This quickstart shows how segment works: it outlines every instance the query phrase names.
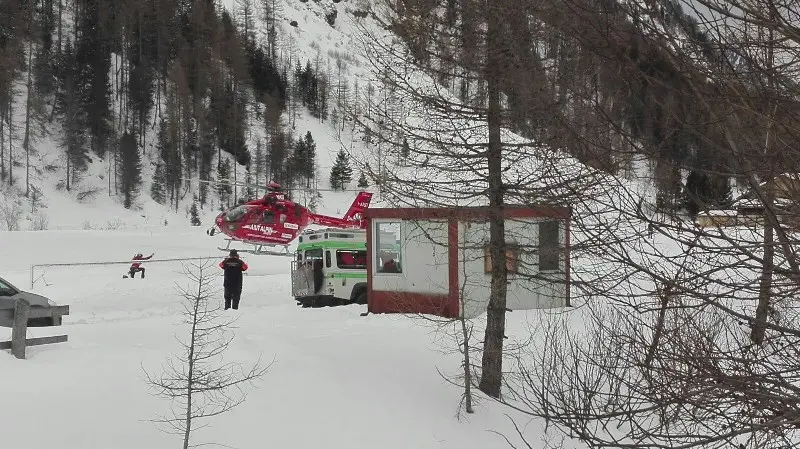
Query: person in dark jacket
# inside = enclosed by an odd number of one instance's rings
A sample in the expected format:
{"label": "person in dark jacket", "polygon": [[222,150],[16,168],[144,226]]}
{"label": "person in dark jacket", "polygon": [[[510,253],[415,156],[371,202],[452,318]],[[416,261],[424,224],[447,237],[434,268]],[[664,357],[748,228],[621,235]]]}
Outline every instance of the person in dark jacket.
{"label": "person in dark jacket", "polygon": [[237,250],[231,250],[228,258],[224,259],[218,266],[224,270],[224,280],[223,284],[224,288],[225,309],[233,308],[238,309],[242,289],[243,279],[243,272],[248,269],[247,263],[240,259]]}

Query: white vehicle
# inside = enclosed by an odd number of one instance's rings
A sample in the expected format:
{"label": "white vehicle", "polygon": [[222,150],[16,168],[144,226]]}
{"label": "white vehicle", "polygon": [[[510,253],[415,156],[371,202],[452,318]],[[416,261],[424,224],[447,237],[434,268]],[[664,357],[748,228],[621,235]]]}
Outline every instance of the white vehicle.
{"label": "white vehicle", "polygon": [[[354,304],[367,304],[367,265],[366,230],[346,230],[331,228],[322,230],[306,231],[299,236],[295,259],[291,265],[292,294],[297,302],[304,307],[315,307]],[[388,253],[398,252],[399,242],[392,240],[384,239],[387,243],[382,249]]]}
{"label": "white vehicle", "polygon": [[304,307],[341,305],[354,303],[366,304],[367,281],[366,230],[324,229],[323,230],[307,231],[299,236],[296,257],[292,262],[292,294],[298,303]]}

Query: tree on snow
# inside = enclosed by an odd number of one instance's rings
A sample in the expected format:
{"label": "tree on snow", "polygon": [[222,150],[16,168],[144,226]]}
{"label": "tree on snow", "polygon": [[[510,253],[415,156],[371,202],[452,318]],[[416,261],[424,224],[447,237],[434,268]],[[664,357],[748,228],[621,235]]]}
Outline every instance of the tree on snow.
{"label": "tree on snow", "polygon": [[137,194],[141,180],[141,160],[137,145],[135,136],[128,131],[122,135],[120,142],[120,165],[119,169],[120,173],[120,186],[124,199],[124,207],[130,209]]}
{"label": "tree on snow", "polygon": [[330,179],[330,185],[335,190],[339,189],[344,190],[346,185],[352,180],[352,169],[350,166],[348,155],[343,150],[339,150],[334,165],[331,170]]}

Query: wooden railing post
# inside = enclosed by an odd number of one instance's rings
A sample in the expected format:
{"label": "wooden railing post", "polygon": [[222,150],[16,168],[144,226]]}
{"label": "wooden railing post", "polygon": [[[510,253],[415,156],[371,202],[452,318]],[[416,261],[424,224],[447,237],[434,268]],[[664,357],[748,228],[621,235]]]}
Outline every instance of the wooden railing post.
{"label": "wooden railing post", "polygon": [[30,306],[29,302],[24,299],[18,299],[15,304],[12,331],[11,351],[14,356],[19,359],[25,359],[26,340],[28,316]]}

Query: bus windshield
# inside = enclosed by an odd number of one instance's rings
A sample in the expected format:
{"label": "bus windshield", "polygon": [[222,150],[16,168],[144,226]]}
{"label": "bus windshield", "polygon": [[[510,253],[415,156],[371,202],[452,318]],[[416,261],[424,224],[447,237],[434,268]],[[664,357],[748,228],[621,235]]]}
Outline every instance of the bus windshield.
{"label": "bus windshield", "polygon": [[323,251],[320,247],[315,249],[309,249],[305,251],[304,260],[322,259],[323,255]]}

